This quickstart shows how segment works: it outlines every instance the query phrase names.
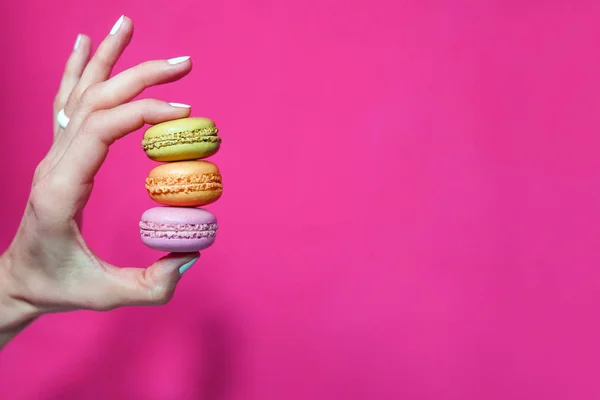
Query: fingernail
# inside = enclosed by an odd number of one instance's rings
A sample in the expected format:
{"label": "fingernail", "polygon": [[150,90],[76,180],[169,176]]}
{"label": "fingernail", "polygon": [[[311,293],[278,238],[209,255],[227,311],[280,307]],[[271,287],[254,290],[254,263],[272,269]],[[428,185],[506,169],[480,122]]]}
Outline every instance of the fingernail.
{"label": "fingernail", "polygon": [[81,34],[78,34],[77,38],[74,45],[73,51],[76,51],[80,43],[81,38]]}
{"label": "fingernail", "polygon": [[114,35],[119,29],[122,24],[124,19],[124,15],[122,15],[113,26],[110,32],[110,35]]}
{"label": "fingernail", "polygon": [[180,57],[172,58],[166,61],[170,64],[176,64],[181,63],[188,60],[191,57],[187,56],[182,56]]}
{"label": "fingernail", "polygon": [[180,267],[179,269],[180,275],[183,275],[198,259],[199,258],[194,258],[194,259]]}
{"label": "fingernail", "polygon": [[171,102],[170,105],[174,107],[185,108],[191,108],[191,106],[187,104],[179,103],[175,103]]}

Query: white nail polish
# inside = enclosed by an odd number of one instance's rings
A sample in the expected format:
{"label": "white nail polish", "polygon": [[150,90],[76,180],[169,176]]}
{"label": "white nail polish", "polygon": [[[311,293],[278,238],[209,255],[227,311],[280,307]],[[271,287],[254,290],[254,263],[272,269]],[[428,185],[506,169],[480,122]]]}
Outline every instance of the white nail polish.
{"label": "white nail polish", "polygon": [[167,60],[168,63],[171,64],[176,64],[181,63],[188,60],[191,57],[187,56],[181,56],[183,57],[178,57]]}
{"label": "white nail polish", "polygon": [[187,104],[179,103],[175,103],[171,102],[170,105],[174,107],[185,108],[191,108],[191,106]]}
{"label": "white nail polish", "polygon": [[73,51],[76,51],[80,43],[81,38],[81,34],[78,34],[76,41],[73,48]]}
{"label": "white nail polish", "polygon": [[114,35],[119,29],[122,24],[124,19],[124,15],[122,15],[117,21],[112,28],[110,32],[110,35]]}

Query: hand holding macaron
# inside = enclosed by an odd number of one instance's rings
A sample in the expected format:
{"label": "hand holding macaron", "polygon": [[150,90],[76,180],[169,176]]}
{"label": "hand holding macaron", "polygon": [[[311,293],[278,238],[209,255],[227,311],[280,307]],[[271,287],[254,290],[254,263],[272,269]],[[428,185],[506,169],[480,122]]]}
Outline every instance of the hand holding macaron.
{"label": "hand holding macaron", "polygon": [[[177,248],[150,266],[123,267],[112,265],[98,257],[86,244],[80,230],[82,212],[93,190],[94,177],[103,164],[110,147],[119,139],[147,124],[159,126],[162,122],[187,119],[191,111],[189,106],[153,99],[133,100],[148,87],[178,81],[192,70],[191,58],[186,56],[144,62],[111,77],[112,69],[131,40],[133,33],[133,23],[128,17],[120,17],[91,58],[91,42],[88,36],[79,35],[67,63],[54,104],[54,117],[69,121],[64,130],[58,122],[54,122],[54,138],[51,148],[36,169],[30,193],[20,225],[10,246],[0,258],[0,347],[32,321],[43,314],[81,309],[106,310],[129,305],[149,305],[164,304],[170,299],[181,276],[179,271],[199,256],[197,249],[212,242],[215,221],[202,210],[189,208],[187,212],[173,213],[166,225],[157,225],[152,221],[153,213],[148,211],[146,224],[142,226],[150,242],[168,251],[174,247],[162,244],[169,233],[163,227],[172,227],[190,237],[196,238],[203,244]],[[164,141],[156,141],[149,132],[145,145],[148,155],[159,161],[172,161],[177,154],[168,147],[169,140],[183,139],[195,156],[206,156],[218,149],[219,140],[214,137],[213,129],[207,121],[198,120],[192,132],[166,134]],[[157,199],[195,204],[216,199],[216,193],[188,196],[185,191],[170,189],[169,194],[155,192]],[[215,171],[193,163],[198,187],[214,188],[218,178]],[[196,134],[206,136],[199,144],[192,143]],[[160,170],[156,169],[155,181],[162,185]]]}

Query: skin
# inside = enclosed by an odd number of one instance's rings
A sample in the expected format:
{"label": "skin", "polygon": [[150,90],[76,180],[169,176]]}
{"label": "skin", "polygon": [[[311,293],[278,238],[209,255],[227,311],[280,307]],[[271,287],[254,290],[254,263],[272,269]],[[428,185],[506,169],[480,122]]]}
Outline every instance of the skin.
{"label": "skin", "polygon": [[191,59],[171,66],[166,59],[145,62],[111,77],[112,70],[133,36],[133,22],[126,16],[119,30],[113,35],[107,35],[91,58],[91,39],[82,34],[78,48],[69,56],[53,107],[55,120],[60,109],[64,108],[71,121],[64,130],[54,121],[54,141],[47,154],[36,168],[29,196],[21,223],[9,248],[0,257],[0,349],[31,323],[45,314],[78,310],[105,311],[124,306],[165,304],[170,300],[181,277],[179,271],[181,266],[198,257],[198,253],[171,253],[146,268],[115,266],[99,258],[87,245],[81,234],[82,213],[93,190],[94,177],[101,167],[112,144],[122,137],[143,127],[146,123],[153,124],[189,116],[191,109],[171,106],[168,102],[155,99],[132,100],[149,87],[176,81],[187,75],[192,69]]}

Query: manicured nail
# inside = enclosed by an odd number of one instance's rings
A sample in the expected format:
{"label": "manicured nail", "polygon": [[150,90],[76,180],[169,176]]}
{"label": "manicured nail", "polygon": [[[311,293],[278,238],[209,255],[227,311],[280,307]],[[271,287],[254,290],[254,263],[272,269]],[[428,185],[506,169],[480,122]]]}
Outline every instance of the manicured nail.
{"label": "manicured nail", "polygon": [[179,269],[180,275],[183,275],[198,259],[199,258],[194,258],[194,259],[180,267]]}
{"label": "manicured nail", "polygon": [[181,63],[188,60],[191,57],[187,56],[182,56],[180,57],[172,58],[166,61],[170,64],[176,64]]}
{"label": "manicured nail", "polygon": [[113,26],[110,32],[110,35],[114,35],[119,29],[123,22],[124,18],[124,16],[122,15]]}
{"label": "manicured nail", "polygon": [[83,35],[79,34],[78,35],[76,41],[74,45],[73,51],[76,51],[80,43],[81,37]]}
{"label": "manicured nail", "polygon": [[185,108],[191,108],[191,106],[187,104],[179,103],[175,103],[171,102],[170,105],[174,107]]}

